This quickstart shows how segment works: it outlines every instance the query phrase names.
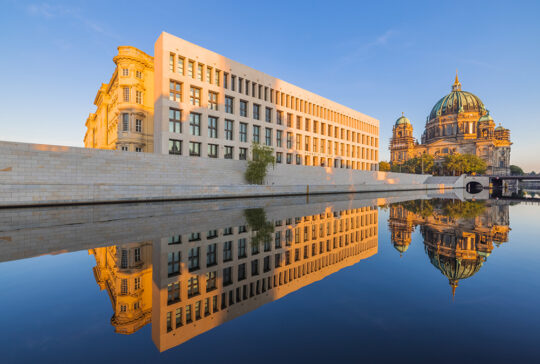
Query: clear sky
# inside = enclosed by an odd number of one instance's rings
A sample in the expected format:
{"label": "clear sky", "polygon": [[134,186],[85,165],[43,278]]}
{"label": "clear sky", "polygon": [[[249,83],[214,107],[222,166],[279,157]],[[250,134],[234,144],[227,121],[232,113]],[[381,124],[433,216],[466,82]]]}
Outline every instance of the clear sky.
{"label": "clear sky", "polygon": [[511,162],[529,170],[540,171],[540,11],[540,1],[329,1],[174,1],[169,3],[146,1],[48,1],[0,0],[0,80],[0,140],[83,146],[86,116],[95,110],[93,102],[100,83],[108,81],[114,69],[113,59],[119,45],[135,46],[150,54],[160,32],[165,31],[379,119],[381,124],[381,160],[389,160],[388,145],[393,123],[402,111],[413,123],[416,137],[420,138],[427,115],[435,103],[449,91],[457,68],[463,88],[479,96],[497,122],[510,129],[513,143]]}

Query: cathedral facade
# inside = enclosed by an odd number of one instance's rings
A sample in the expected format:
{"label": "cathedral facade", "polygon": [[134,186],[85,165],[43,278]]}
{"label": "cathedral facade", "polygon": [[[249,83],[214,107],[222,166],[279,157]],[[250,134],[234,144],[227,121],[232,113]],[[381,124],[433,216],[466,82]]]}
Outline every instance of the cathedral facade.
{"label": "cathedral facade", "polygon": [[496,127],[495,122],[481,100],[470,92],[462,91],[457,75],[450,93],[439,100],[432,109],[426,121],[425,129],[422,135],[420,144],[413,136],[413,127],[409,119],[403,115],[397,119],[393,127],[393,133],[390,143],[391,165],[400,165],[408,160],[424,153],[432,155],[435,159],[435,169],[441,169],[445,156],[453,153],[468,154],[473,154],[483,159],[487,165],[487,174],[496,175],[509,175],[510,157],[510,131],[500,126]]}

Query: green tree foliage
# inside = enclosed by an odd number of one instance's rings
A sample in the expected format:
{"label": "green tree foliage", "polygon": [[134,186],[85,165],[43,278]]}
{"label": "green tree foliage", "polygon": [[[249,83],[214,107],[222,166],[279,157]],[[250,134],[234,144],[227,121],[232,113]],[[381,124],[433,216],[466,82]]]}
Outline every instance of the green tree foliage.
{"label": "green tree foliage", "polygon": [[510,169],[511,175],[523,175],[524,173],[524,171],[518,166],[514,165],[510,165]]}
{"label": "green tree foliage", "polygon": [[246,218],[247,223],[250,228],[252,233],[251,244],[254,245],[258,245],[262,242],[271,240],[271,235],[274,231],[274,226],[271,221],[267,221],[265,211],[263,208],[257,208],[255,209],[247,209],[244,211],[244,215]]}
{"label": "green tree foliage", "polygon": [[245,173],[245,178],[248,183],[253,184],[263,184],[267,173],[267,169],[270,164],[274,166],[275,164],[275,158],[273,154],[273,148],[254,143],[251,148],[252,148],[252,160],[248,162],[248,166]]}
{"label": "green tree foliage", "polygon": [[475,155],[471,154],[464,154],[455,153],[446,156],[443,163],[444,173],[447,175],[460,175],[464,173],[470,174],[473,173],[478,174],[482,174],[486,172],[487,166],[484,160]]}
{"label": "green tree foliage", "polygon": [[399,203],[401,205],[407,210],[424,218],[431,216],[436,212],[445,216],[447,216],[453,219],[460,218],[469,219],[474,218],[482,214],[486,207],[485,201],[466,201],[443,199],[434,199],[432,200],[416,200]]}
{"label": "green tree foliage", "polygon": [[428,174],[432,173],[433,169],[434,161],[434,157],[428,154],[423,153],[419,156],[412,158],[405,162],[403,170],[405,172],[419,174],[423,173]]}
{"label": "green tree foliage", "polygon": [[379,171],[387,172],[390,171],[391,167],[389,163],[385,161],[380,161],[379,164]]}

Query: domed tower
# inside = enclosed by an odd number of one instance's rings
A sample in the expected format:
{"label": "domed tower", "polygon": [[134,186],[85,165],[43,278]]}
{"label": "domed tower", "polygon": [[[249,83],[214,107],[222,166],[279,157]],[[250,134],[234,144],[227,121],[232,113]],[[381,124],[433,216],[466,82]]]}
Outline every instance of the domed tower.
{"label": "domed tower", "polygon": [[476,127],[477,121],[488,112],[483,103],[476,95],[466,91],[462,91],[462,87],[456,72],[456,77],[451,92],[439,100],[432,109],[428,117],[425,130],[422,139],[422,143],[432,143],[438,140],[445,139],[452,137],[463,139],[476,139]]}
{"label": "domed tower", "polygon": [[390,143],[390,148],[391,156],[390,160],[391,164],[401,164],[413,157],[414,146],[413,127],[409,119],[405,117],[402,112],[402,116],[397,119],[393,127],[393,134]]}
{"label": "domed tower", "polygon": [[396,250],[400,253],[400,257],[406,252],[411,243],[411,235],[414,230],[413,219],[413,213],[409,212],[402,204],[392,204],[390,207],[389,226],[391,233],[391,242]]}

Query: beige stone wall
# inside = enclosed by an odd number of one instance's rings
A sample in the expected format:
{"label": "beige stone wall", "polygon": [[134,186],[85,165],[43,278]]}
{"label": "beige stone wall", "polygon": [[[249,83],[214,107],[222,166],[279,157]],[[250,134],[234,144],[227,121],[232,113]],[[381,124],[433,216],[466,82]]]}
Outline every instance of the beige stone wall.
{"label": "beige stone wall", "polygon": [[270,169],[266,186],[246,185],[243,176],[247,163],[243,161],[142,153],[135,153],[34,144],[0,142],[0,205],[87,202],[137,200],[248,196],[283,194],[302,194],[307,192],[318,193],[401,190],[406,189],[426,189],[424,182],[428,176],[303,166],[279,165]]}

